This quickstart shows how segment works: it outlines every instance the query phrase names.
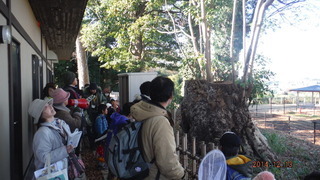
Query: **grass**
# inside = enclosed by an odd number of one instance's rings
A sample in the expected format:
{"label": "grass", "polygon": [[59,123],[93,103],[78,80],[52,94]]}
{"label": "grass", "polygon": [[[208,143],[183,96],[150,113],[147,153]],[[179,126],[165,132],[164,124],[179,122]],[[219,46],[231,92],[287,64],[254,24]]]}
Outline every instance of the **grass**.
{"label": "grass", "polygon": [[301,114],[297,114],[296,116],[303,117],[308,117],[311,118],[309,117],[314,118],[320,118],[320,116],[314,115]]}
{"label": "grass", "polygon": [[278,135],[275,133],[265,133],[264,135],[268,140],[268,142],[271,147],[275,153],[279,154],[283,154],[288,150],[287,146],[284,145],[284,140],[286,139],[283,139]]}
{"label": "grass", "polygon": [[276,179],[287,180],[299,180],[304,178],[304,177],[312,172],[320,169],[320,147],[313,144],[309,142],[301,140],[281,132],[280,131],[261,129],[261,131],[268,140],[269,145],[275,153],[277,157],[277,161],[281,161],[281,165],[285,166],[287,161],[287,163],[292,163],[292,167],[269,167],[269,169],[254,168],[254,172],[255,174],[264,170],[272,171],[271,172],[276,175]]}

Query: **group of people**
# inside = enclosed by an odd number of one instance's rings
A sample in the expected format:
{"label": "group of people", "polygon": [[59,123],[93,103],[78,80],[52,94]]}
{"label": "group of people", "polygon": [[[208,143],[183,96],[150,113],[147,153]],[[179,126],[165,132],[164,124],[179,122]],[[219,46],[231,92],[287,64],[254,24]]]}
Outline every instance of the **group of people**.
{"label": "group of people", "polygon": [[[77,81],[75,74],[67,71],[65,78],[65,86],[62,88],[55,88],[54,84],[48,83],[44,90],[44,99],[36,99],[30,104],[28,112],[34,119],[34,124],[38,124],[38,129],[34,136],[33,145],[33,149],[35,157],[35,165],[36,169],[43,168],[46,161],[46,155],[50,153],[52,162],[58,161],[68,157],[69,153],[74,152],[74,147],[66,145],[67,137],[65,131],[73,131],[77,128],[82,130],[85,124],[91,126],[92,131],[88,129],[88,133],[91,137],[90,146],[97,148],[97,153],[103,167],[107,169],[105,161],[107,161],[106,150],[111,139],[122,127],[131,122],[136,121],[143,121],[143,126],[141,130],[142,154],[145,161],[150,163],[149,174],[145,179],[158,179],[162,180],[171,179],[184,179],[187,172],[180,163],[176,151],[176,146],[173,127],[174,123],[169,112],[166,109],[172,101],[174,90],[174,83],[169,78],[161,76],[156,77],[152,81],[141,84],[140,89],[141,94],[135,101],[124,104],[121,109],[117,101],[110,98],[104,95],[95,83],[91,83],[81,91],[76,87]],[[209,152],[203,159],[198,170],[199,179],[204,180],[211,179],[241,180],[252,179],[252,166],[250,166],[251,159],[243,155],[239,155],[239,150],[241,142],[240,138],[233,132],[225,132],[220,139],[220,149]],[[82,97],[93,97],[87,110],[85,110],[75,107],[68,106],[68,99],[78,99]],[[263,171],[253,178],[255,180],[275,180],[274,175],[267,171]],[[87,120],[85,117],[87,112]]]}
{"label": "group of people", "polygon": [[[91,132],[102,132],[102,123],[100,123],[99,127],[101,131],[98,131],[98,126],[89,123],[94,123],[96,118],[98,119],[99,109],[103,108],[100,104],[106,105],[108,98],[110,102],[109,92],[102,94],[98,87],[95,83],[91,83],[86,89],[80,90],[77,86],[78,82],[76,76],[73,72],[66,72],[64,75],[64,86],[58,89],[54,83],[48,83],[43,90],[43,95],[41,99],[35,99],[29,106],[28,111],[29,115],[33,117],[33,122],[37,125],[38,129],[34,135],[33,144],[33,149],[35,160],[35,166],[36,170],[43,168],[47,158],[50,154],[51,162],[54,163],[68,157],[72,153],[79,155],[80,150],[80,146],[74,147],[71,145],[67,145],[68,133],[73,133],[76,129],[84,131],[88,130],[88,134],[92,135]],[[89,107],[86,109],[82,109],[77,106],[71,106],[69,100],[78,100],[82,98],[87,98],[91,96]],[[110,107],[110,111],[118,108],[118,107],[115,101]]]}

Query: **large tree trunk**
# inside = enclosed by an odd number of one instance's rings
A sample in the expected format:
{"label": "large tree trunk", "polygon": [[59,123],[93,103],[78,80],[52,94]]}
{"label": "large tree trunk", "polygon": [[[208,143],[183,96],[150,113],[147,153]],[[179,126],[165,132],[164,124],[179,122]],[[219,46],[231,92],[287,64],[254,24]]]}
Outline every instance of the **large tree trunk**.
{"label": "large tree trunk", "polygon": [[191,80],[186,82],[185,89],[185,95],[181,105],[181,124],[184,131],[188,133],[189,136],[196,137],[198,141],[212,142],[216,145],[218,145],[219,140],[225,131],[233,131],[241,137],[243,149],[246,155],[253,158],[256,157],[263,160],[272,161],[276,159],[273,153],[267,143],[266,138],[262,135],[257,127],[252,122],[246,102],[241,95],[242,90],[240,86],[235,85],[231,83],[227,84],[219,83],[209,83],[206,81]]}
{"label": "large tree trunk", "polygon": [[78,72],[79,84],[79,88],[82,88],[85,84],[89,84],[90,83],[89,78],[89,73],[87,60],[85,50],[78,36],[76,40],[76,45],[77,63]]}

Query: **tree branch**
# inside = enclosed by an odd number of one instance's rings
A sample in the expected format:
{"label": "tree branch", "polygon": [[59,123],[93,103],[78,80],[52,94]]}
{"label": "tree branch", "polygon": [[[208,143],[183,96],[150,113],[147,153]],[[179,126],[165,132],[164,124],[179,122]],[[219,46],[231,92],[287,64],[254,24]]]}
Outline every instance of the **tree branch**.
{"label": "tree branch", "polygon": [[269,15],[268,18],[271,17],[276,14],[281,12],[297,3],[301,2],[305,2],[307,0],[296,0],[289,3],[285,3],[279,0],[277,1],[280,2],[280,3],[286,5],[279,8],[277,8],[273,5],[276,9],[276,10]]}
{"label": "tree branch", "polygon": [[161,31],[157,29],[157,32],[164,34],[174,34],[182,32],[183,31]]}
{"label": "tree branch", "polygon": [[[180,45],[177,37],[177,33],[175,33],[174,33],[176,42],[177,42],[179,48],[184,57],[185,59],[186,57],[186,56],[183,50]],[[174,31],[175,32],[176,32],[176,25],[174,20],[170,12],[171,11],[167,11],[168,14],[171,20],[173,25]],[[167,7],[167,0],[165,0],[165,4]]]}
{"label": "tree branch", "polygon": [[235,74],[234,63],[234,55],[233,51],[234,41],[235,28],[236,22],[236,12],[237,4],[237,0],[234,0],[233,6],[232,23],[231,31],[230,46],[230,57],[232,65],[232,82],[234,83]]}

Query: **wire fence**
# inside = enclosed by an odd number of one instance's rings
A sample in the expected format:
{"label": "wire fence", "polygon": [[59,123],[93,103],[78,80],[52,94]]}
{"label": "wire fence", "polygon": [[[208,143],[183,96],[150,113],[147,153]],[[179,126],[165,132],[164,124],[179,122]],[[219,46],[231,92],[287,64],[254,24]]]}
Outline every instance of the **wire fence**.
{"label": "wire fence", "polygon": [[319,135],[320,125],[320,108],[315,105],[313,106],[298,106],[294,104],[275,104],[269,105],[263,104],[261,105],[255,105],[249,108],[253,120],[259,128],[273,129],[281,131],[302,139],[307,140],[315,144],[320,145],[320,139]]}

